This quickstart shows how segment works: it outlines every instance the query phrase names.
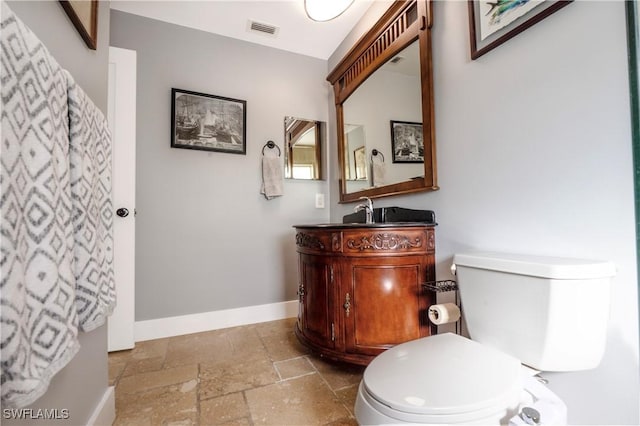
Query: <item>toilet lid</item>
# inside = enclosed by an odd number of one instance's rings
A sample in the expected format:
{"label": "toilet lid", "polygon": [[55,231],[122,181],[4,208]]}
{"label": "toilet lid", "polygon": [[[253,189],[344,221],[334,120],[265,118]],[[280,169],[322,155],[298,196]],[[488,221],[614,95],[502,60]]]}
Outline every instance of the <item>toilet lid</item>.
{"label": "toilet lid", "polygon": [[511,356],[452,333],[446,333],[415,340],[398,345],[381,354],[372,361],[364,372],[363,383],[367,391],[373,398],[397,411],[416,414],[443,415],[472,412],[506,404],[522,391],[521,364],[519,360]]}

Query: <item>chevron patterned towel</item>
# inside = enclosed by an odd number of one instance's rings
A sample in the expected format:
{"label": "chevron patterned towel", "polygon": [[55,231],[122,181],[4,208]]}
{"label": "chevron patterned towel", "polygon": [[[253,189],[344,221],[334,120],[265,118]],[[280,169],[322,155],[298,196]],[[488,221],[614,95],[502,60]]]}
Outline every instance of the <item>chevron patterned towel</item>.
{"label": "chevron patterned towel", "polygon": [[75,305],[75,280],[73,266],[73,245],[72,208],[70,189],[67,83],[62,69],[32,32],[1,2],[0,42],[2,66],[0,70],[1,95],[0,192],[0,319],[1,401],[3,407],[22,407],[33,402],[45,392],[52,376],[65,366],[78,351],[77,330],[78,315]]}
{"label": "chevron patterned towel", "polygon": [[107,123],[103,115],[86,94],[74,81],[71,75],[65,70],[67,76],[70,138],[70,160],[71,192],[73,210],[74,246],[76,285],[76,303],[81,331],[90,331],[102,325],[115,307],[116,300],[113,265],[113,218],[111,170],[112,166],[111,138]]}

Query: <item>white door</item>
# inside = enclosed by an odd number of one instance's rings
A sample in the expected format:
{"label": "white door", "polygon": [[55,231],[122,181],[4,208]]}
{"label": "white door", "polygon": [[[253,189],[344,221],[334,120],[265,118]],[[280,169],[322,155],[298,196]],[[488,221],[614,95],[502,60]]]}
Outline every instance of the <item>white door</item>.
{"label": "white door", "polygon": [[114,220],[114,272],[117,296],[117,306],[108,321],[108,352],[134,348],[135,294],[135,165],[136,143],[136,52],[131,50],[109,47],[108,118],[113,139],[113,205],[116,210]]}

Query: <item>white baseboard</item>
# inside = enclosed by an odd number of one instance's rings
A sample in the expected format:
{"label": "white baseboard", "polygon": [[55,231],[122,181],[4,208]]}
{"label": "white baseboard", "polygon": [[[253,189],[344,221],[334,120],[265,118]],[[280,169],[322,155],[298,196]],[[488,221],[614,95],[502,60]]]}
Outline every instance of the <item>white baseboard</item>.
{"label": "white baseboard", "polygon": [[134,333],[135,341],[142,341],[175,336],[219,329],[296,317],[298,313],[298,300],[283,302],[201,313],[141,321],[136,321],[134,325]]}
{"label": "white baseboard", "polygon": [[92,414],[87,424],[91,426],[110,426],[114,423],[116,415],[115,410],[115,394],[114,387],[110,385],[105,392],[101,400]]}

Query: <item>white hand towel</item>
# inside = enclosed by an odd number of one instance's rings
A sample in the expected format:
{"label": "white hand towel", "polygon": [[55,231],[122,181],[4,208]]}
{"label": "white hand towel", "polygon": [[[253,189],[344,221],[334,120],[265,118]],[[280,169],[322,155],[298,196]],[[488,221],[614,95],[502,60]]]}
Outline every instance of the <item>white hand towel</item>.
{"label": "white hand towel", "polygon": [[382,162],[380,163],[373,163],[372,170],[372,178],[374,187],[386,185],[386,163]]}
{"label": "white hand towel", "polygon": [[263,156],[262,161],[262,175],[263,181],[260,192],[264,195],[267,200],[283,195],[283,177],[282,166],[281,168],[279,157],[271,156]]}

